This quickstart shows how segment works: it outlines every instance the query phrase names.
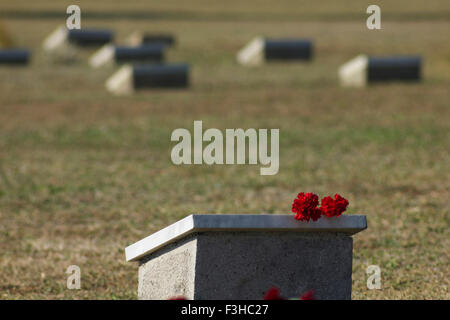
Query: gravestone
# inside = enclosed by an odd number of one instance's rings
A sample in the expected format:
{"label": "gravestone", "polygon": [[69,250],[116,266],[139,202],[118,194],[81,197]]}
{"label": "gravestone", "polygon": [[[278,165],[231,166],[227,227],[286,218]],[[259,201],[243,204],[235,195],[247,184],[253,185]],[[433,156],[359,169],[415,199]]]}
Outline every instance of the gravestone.
{"label": "gravestone", "polygon": [[366,55],[360,55],[340,67],[339,72],[339,78],[342,86],[351,87],[364,87],[371,83],[391,81],[402,81],[411,82],[420,81],[421,77],[421,57],[415,56],[403,56],[381,57],[370,57]]}
{"label": "gravestone", "polygon": [[102,46],[108,43],[113,42],[114,38],[114,34],[111,30],[95,29],[76,29],[68,30],[66,26],[60,26],[48,36],[46,38],[43,43],[43,49],[48,53],[53,55],[53,57],[63,60],[71,61],[74,59],[79,48],[94,47]]}
{"label": "gravestone", "polygon": [[25,65],[29,63],[31,55],[29,51],[30,50],[22,49],[0,49],[0,64],[3,65]]}
{"label": "gravestone", "polygon": [[126,41],[128,45],[133,46],[139,46],[147,44],[162,44],[168,47],[175,45],[175,38],[172,34],[158,33],[144,33],[136,31],[130,35]]}
{"label": "gravestone", "polygon": [[136,90],[156,88],[183,88],[188,86],[189,82],[189,66],[186,64],[163,64],[159,65],[153,64],[145,64],[141,65],[125,65],[109,78],[106,82],[105,86],[112,93],[120,95],[133,93]]}
{"label": "gravestone", "polygon": [[119,63],[151,63],[149,62],[159,63],[163,62],[164,56],[165,46],[161,44],[149,44],[136,47],[126,47],[122,46],[106,45],[100,49],[90,58],[89,63],[92,67],[97,68],[108,64]]}
{"label": "gravestone", "polygon": [[49,35],[44,41],[43,46],[45,50],[50,51],[55,50],[62,46],[64,46],[68,44],[72,44],[76,46],[86,47],[90,47],[101,46],[111,42],[114,40],[114,34],[111,30],[97,29],[75,29],[69,30],[64,26],[60,26]]}
{"label": "gravestone", "polygon": [[343,215],[339,217],[328,218],[324,217],[314,222],[300,222],[294,219],[293,215],[206,214],[204,215],[191,215],[127,247],[125,251],[127,261],[135,261],[139,263],[139,274],[138,295],[140,299],[165,299],[181,295],[191,299],[261,299],[266,291],[274,286],[280,288],[281,293],[287,297],[298,297],[307,290],[314,290],[318,299],[350,299],[352,282],[352,235],[367,228],[365,215]]}
{"label": "gravestone", "polygon": [[266,62],[275,61],[299,61],[310,60],[312,57],[312,41],[305,39],[265,39],[261,37],[257,37],[241,50],[237,53],[237,60],[240,64],[248,66],[255,66],[260,65]]}

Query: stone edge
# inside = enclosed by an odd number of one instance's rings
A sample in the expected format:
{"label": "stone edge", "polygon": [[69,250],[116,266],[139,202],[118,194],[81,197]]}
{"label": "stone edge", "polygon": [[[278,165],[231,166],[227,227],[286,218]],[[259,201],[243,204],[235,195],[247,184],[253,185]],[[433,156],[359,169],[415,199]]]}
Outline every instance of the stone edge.
{"label": "stone edge", "polygon": [[366,215],[342,215],[337,218],[331,218],[323,217],[317,221],[303,222],[294,220],[292,213],[288,215],[264,214],[192,214],[148,236],[125,248],[126,261],[136,261],[144,256],[149,254],[192,233],[211,231],[265,231],[310,232],[333,232],[351,235],[355,234],[367,228]]}

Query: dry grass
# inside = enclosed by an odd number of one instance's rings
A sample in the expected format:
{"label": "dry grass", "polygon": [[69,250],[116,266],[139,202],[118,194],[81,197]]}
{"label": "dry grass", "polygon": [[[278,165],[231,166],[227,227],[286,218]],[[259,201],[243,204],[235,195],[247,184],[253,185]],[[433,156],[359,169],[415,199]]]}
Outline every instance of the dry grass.
{"label": "dry grass", "polygon": [[[31,47],[34,52],[33,65],[27,68],[0,68],[0,201],[0,298],[9,299],[59,298],[120,299],[136,298],[138,266],[124,261],[125,246],[192,212],[287,213],[297,192],[310,191],[325,195],[338,192],[350,200],[349,213],[367,213],[369,229],[355,237],[354,250],[353,299],[449,299],[449,219],[450,47],[447,30],[450,26],[448,1],[382,1],[383,31],[368,31],[365,27],[365,6],[356,1],[298,5],[296,1],[284,1],[275,7],[267,0],[254,7],[239,1],[216,3],[201,1],[184,5],[177,1],[166,1],[154,4],[128,0],[105,10],[106,1],[81,2],[86,25],[114,27],[120,41],[135,29],[169,31],[177,35],[180,44],[169,53],[170,61],[188,61],[192,67],[192,88],[185,91],[154,91],[118,98],[105,93],[103,82],[115,69],[111,68],[93,72],[86,64],[87,51],[76,66],[54,66],[47,61],[40,49],[41,40],[61,21],[54,13],[65,12],[66,2],[48,0],[33,4],[24,1],[0,2],[1,11],[9,30],[13,32],[19,45]],[[170,160],[170,133],[177,127],[192,128],[193,120],[203,120],[204,127],[231,128],[280,128],[280,173],[275,176],[259,176],[259,166],[173,166]],[[337,86],[336,71],[339,65],[361,52],[372,54],[409,53],[424,55],[425,63],[425,82],[418,84],[386,84],[363,89],[344,89]],[[249,70],[234,64],[234,53],[257,34],[276,36],[308,36],[316,41],[316,58],[309,64],[277,64]],[[365,270],[368,264],[378,264],[382,270],[383,290],[367,291]],[[67,290],[65,269],[72,264],[80,265],[82,272],[82,291]],[[124,9],[135,19],[116,17]],[[152,20],[136,14],[158,13]]]}

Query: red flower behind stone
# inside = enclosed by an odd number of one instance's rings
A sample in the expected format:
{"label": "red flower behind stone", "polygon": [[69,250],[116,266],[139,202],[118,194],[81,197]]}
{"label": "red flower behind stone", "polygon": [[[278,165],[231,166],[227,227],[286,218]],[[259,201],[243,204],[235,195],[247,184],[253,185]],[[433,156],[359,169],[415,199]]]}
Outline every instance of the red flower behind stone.
{"label": "red flower behind stone", "polygon": [[340,196],[339,194],[335,194],[335,198],[336,216],[338,216],[342,214],[347,208],[347,207],[349,204],[348,200]]}
{"label": "red flower behind stone", "polygon": [[286,300],[285,298],[281,296],[278,288],[274,287],[273,287],[265,294],[263,299],[266,300]]}
{"label": "red flower behind stone", "polygon": [[322,213],[320,209],[318,208],[316,208],[310,212],[310,216],[313,221],[316,221],[321,217]]}
{"label": "red flower behind stone", "polygon": [[321,201],[321,205],[320,209],[323,215],[328,216],[326,217],[340,216],[346,209],[349,203],[346,199],[337,194],[336,193],[334,199],[328,196],[323,198]]}
{"label": "red flower behind stone", "polygon": [[315,291],[311,290],[303,294],[300,298],[300,300],[316,300],[314,293],[314,292]]}
{"label": "red flower behind stone", "polygon": [[336,208],[335,207],[335,203],[333,199],[329,196],[322,198],[321,202],[321,206],[320,209],[323,215],[328,216],[326,217],[331,217],[335,215]]}
{"label": "red flower behind stone", "polygon": [[[272,287],[264,296],[263,300],[287,300],[287,299],[280,295],[280,292],[278,288],[274,287]],[[299,298],[295,299],[289,299],[292,300],[316,300],[313,290],[310,290],[301,295]]]}
{"label": "red flower behind stone", "polygon": [[311,193],[306,193],[300,192],[294,200],[292,206],[292,212],[296,214],[294,219],[301,221],[310,221],[311,218],[314,221],[316,221],[323,215],[330,217],[339,216],[346,210],[349,203],[348,200],[342,197],[338,194],[335,194],[334,199],[329,196],[322,198],[321,203],[321,207],[317,208],[319,202],[317,194]]}
{"label": "red flower behind stone", "polygon": [[292,205],[292,212],[296,214],[295,219],[302,221],[308,221],[311,219],[315,221],[320,218],[321,212],[317,207],[319,203],[318,196],[313,193],[306,193],[306,194],[302,192],[298,194]]}

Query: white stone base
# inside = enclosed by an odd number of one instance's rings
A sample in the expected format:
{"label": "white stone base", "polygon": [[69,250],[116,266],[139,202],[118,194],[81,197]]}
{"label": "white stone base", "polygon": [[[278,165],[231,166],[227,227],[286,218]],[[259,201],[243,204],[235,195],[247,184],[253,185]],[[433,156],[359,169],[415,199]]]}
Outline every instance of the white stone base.
{"label": "white stone base", "polygon": [[89,60],[89,65],[93,68],[98,68],[107,65],[112,65],[114,62],[115,49],[114,45],[108,44],[101,48],[92,55]]}
{"label": "white stone base", "polygon": [[367,85],[367,76],[368,64],[369,58],[365,55],[360,55],[346,63],[339,68],[339,80],[341,85],[345,87],[363,87]]}
{"label": "white stone base", "polygon": [[134,93],[133,72],[133,67],[130,65],[126,65],[121,68],[109,78],[107,80],[105,85],[108,91],[116,95],[126,95]]}
{"label": "white stone base", "polygon": [[258,66],[264,63],[264,46],[265,40],[261,37],[257,37],[237,53],[237,61],[241,64],[247,66]]}

